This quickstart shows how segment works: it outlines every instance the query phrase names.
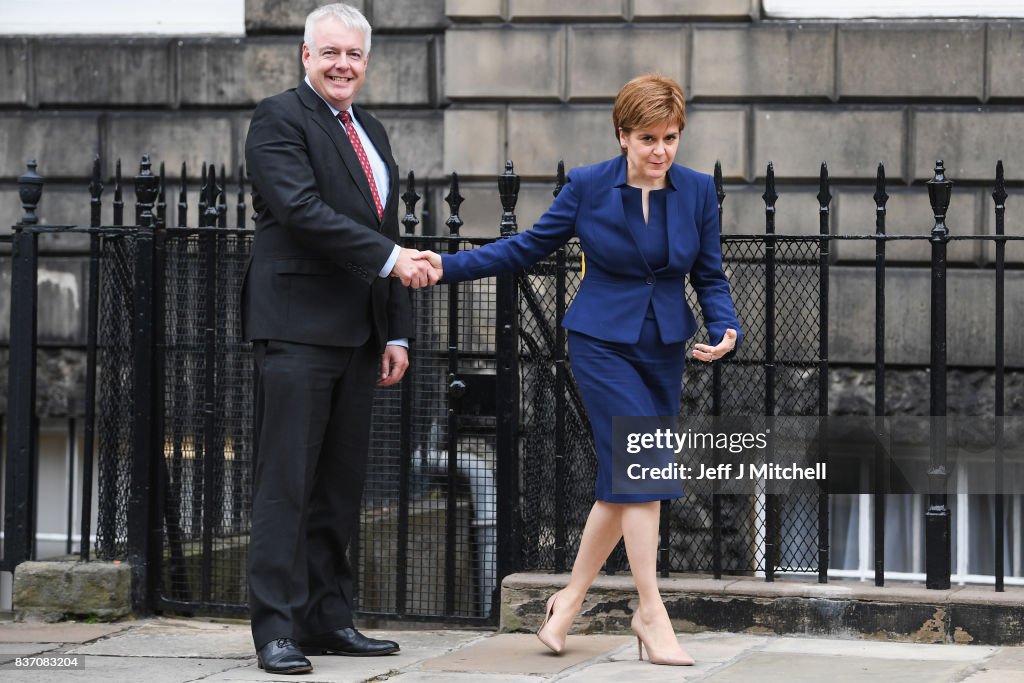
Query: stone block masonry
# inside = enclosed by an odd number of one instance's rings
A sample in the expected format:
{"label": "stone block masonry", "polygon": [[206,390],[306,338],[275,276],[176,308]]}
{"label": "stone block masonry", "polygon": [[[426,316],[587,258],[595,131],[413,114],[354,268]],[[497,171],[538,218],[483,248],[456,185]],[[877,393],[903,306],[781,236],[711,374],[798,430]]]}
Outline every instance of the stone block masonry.
{"label": "stone block masonry", "polygon": [[898,179],[904,174],[903,155],[905,140],[905,113],[895,108],[875,109],[852,108],[848,109],[782,108],[765,106],[756,108],[753,119],[754,169],[758,177],[764,177],[768,163],[773,161],[777,177],[813,182],[818,178],[821,161],[827,162],[831,177],[835,179],[873,178],[879,161],[885,161],[888,177]]}
{"label": "stone block masonry", "polygon": [[986,80],[987,94],[990,101],[1005,98],[1012,99],[1021,97],[1021,84],[1019,76],[1024,68],[1024,25],[1020,22],[994,22],[988,25],[988,42]]}
{"label": "stone block masonry", "polygon": [[253,106],[268,95],[294,86],[303,76],[299,47],[294,37],[272,37],[238,41],[213,40],[183,41],[178,44],[177,54],[180,83],[179,100],[182,106],[216,105]]}
{"label": "stone block masonry", "polygon": [[1003,159],[1009,173],[1008,178],[1018,178],[1024,175],[1024,140],[1020,133],[1024,126],[1024,112],[994,108],[960,107],[939,109],[917,109],[913,112],[912,125],[914,138],[913,175],[915,180],[926,180],[931,177],[935,159],[945,159],[949,175],[961,181],[991,182],[995,175],[995,164],[998,159]]}
{"label": "stone block masonry", "polygon": [[172,63],[173,42],[167,40],[147,39],[119,39],[115,40],[75,39],[63,37],[48,43],[45,39],[35,40],[31,68],[34,76],[36,103],[45,106],[93,105],[100,107],[142,105],[149,107],[167,106],[172,103],[176,84],[173,76]]}
{"label": "stone block masonry", "polygon": [[675,79],[682,84],[687,83],[687,63],[689,31],[681,25],[656,26],[616,25],[571,26],[568,36],[568,97],[573,100],[612,100],[623,84],[638,74],[655,71]]}
{"label": "stone block masonry", "polygon": [[99,114],[95,112],[83,113],[72,111],[49,111],[40,113],[0,113],[0,180],[13,181],[25,171],[26,160],[32,158],[39,159],[48,177],[84,178],[90,173],[93,156],[97,152],[99,141]]}
{"label": "stone block masonry", "polygon": [[[445,36],[445,96],[453,100],[463,99],[492,100],[560,100],[564,89],[565,27],[519,27],[503,26],[498,28],[450,29]],[[501,59],[503,55],[514,56],[514,59]]]}
{"label": "stone block masonry", "polygon": [[[288,33],[301,35],[305,18],[312,10],[323,4],[322,0],[245,0],[245,12],[246,30],[249,35],[264,33]],[[347,0],[346,3],[365,13],[367,9],[365,0]]]}
{"label": "stone block masonry", "polygon": [[702,20],[725,19],[740,21],[748,20],[756,14],[756,6],[760,4],[754,0],[692,0],[688,2],[680,2],[673,0],[633,0],[633,15],[635,20]]}
{"label": "stone block masonry", "polygon": [[985,41],[986,25],[981,23],[927,24],[872,24],[844,26],[838,33],[837,56],[837,76],[839,93],[841,98],[895,98],[904,99],[926,97],[980,101],[984,99]]}
{"label": "stone block masonry", "polygon": [[231,119],[219,115],[201,113],[133,112],[111,114],[108,119],[105,152],[102,156],[106,163],[108,173],[112,173],[116,157],[122,159],[122,173],[129,179],[138,172],[138,161],[143,154],[150,154],[156,169],[162,160],[173,177],[179,173],[181,161],[186,162],[191,176],[197,177],[203,162],[224,163],[230,179],[237,175],[237,166],[243,159],[240,141],[233,139]]}
{"label": "stone block masonry", "polygon": [[26,105],[28,101],[28,42],[23,39],[9,41],[0,47],[0,76],[5,85],[0,91],[0,104]]}
{"label": "stone block masonry", "polygon": [[16,616],[19,620],[32,620],[53,621],[69,618],[92,618],[105,621],[123,618],[131,614],[130,588],[131,574],[129,565],[121,563],[52,561],[48,562],[26,562],[17,566],[14,573],[14,588],[13,603]]}
{"label": "stone block masonry", "polygon": [[825,100],[833,99],[835,94],[834,55],[836,26],[783,23],[747,26],[695,25],[693,29],[693,57],[691,95],[697,98],[797,98]]}
{"label": "stone block masonry", "polygon": [[[992,231],[991,187],[996,159],[1003,159],[1009,184],[1007,231],[1016,235],[1023,229],[1015,198],[1024,175],[1024,148],[1017,133],[1024,125],[1024,21],[868,22],[765,20],[754,0],[571,0],[555,3],[533,0],[350,0],[375,26],[368,82],[360,98],[389,128],[403,184],[409,169],[439,197],[452,170],[467,180],[467,232],[496,234],[499,212],[494,182],[509,157],[524,180],[520,227],[525,230],[548,204],[555,165],[562,158],[568,169],[617,154],[609,108],[620,85],[642,71],[657,71],[678,79],[690,98],[678,161],[708,174],[720,160],[726,184],[725,230],[736,234],[764,231],[763,183],[767,164],[773,162],[779,184],[778,231],[803,234],[817,232],[817,175],[826,160],[833,182],[832,231],[865,232],[873,229],[872,181],[879,161],[885,162],[890,194],[890,232],[926,234],[933,222],[923,185],[941,158],[955,184],[948,225],[955,235]],[[40,211],[45,220],[86,222],[88,172],[95,152],[104,157],[104,220],[108,220],[113,160],[122,158],[129,205],[139,155],[149,153],[175,180],[184,160],[193,179],[204,160],[225,165],[233,187],[252,108],[264,97],[295,85],[302,76],[299,54],[304,17],[320,0],[246,0],[246,36],[227,38],[61,38],[10,36],[0,38],[0,210],[4,232],[20,213],[15,184],[27,158],[36,158],[48,184]],[[834,319],[861,320],[870,314],[872,299],[862,295],[857,272],[874,257],[871,243],[839,242],[832,251]],[[951,286],[994,257],[992,246],[964,242],[950,245]],[[890,244],[889,257],[915,283],[930,258],[926,242]],[[836,338],[832,361],[869,362],[870,347],[843,335]],[[47,239],[43,252],[81,256],[82,244]],[[948,320],[990,324],[960,310],[969,303],[952,297]],[[907,329],[926,329],[927,310],[901,310]],[[1007,359],[1024,359],[1024,341],[1009,335]],[[1011,242],[1006,253],[1012,267],[1024,262],[1024,249]],[[448,207],[435,200],[433,222],[442,230]],[[922,350],[916,347],[891,362],[920,363]],[[972,362],[951,347],[950,362]]]}

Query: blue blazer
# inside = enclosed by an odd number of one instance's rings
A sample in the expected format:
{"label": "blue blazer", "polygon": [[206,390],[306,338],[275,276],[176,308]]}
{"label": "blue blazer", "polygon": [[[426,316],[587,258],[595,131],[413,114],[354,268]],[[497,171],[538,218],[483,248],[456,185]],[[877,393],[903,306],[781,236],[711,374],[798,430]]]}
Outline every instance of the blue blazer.
{"label": "blue blazer", "polygon": [[712,345],[720,342],[727,328],[736,329],[738,349],[740,330],[728,283],[721,264],[720,229],[716,194],[712,177],[675,164],[669,169],[667,208],[669,257],[666,265],[653,271],[647,264],[626,220],[619,186],[626,184],[626,159],[621,157],[571,171],[566,185],[532,229],[476,249],[442,257],[444,274],[442,282],[456,282],[526,269],[577,235],[586,258],[586,271],[578,291],[562,322],[565,328],[608,342],[637,343],[648,307],[652,303],[663,343],[683,342],[693,336],[698,326],[686,300],[683,281],[687,274],[697,294]]}

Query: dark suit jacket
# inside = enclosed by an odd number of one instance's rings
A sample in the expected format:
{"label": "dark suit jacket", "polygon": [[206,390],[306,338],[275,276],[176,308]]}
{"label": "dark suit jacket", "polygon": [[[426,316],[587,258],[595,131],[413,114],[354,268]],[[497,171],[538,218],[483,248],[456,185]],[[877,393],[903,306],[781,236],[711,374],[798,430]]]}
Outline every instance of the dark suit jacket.
{"label": "dark suit jacket", "polygon": [[389,339],[412,338],[409,294],[397,279],[377,277],[398,240],[398,172],[383,125],[362,108],[354,107],[355,115],[389,168],[391,186],[382,221],[378,219],[366,175],[342,127],[321,97],[304,82],[296,88],[261,101],[252,117],[245,148],[247,166],[252,179],[254,208],[257,212],[255,239],[242,294],[242,314],[245,337],[250,340],[278,340],[317,345],[355,347],[372,339],[380,351]]}
{"label": "dark suit jacket", "polygon": [[578,234],[586,259],[586,273],[562,324],[567,328],[601,340],[625,343],[637,343],[648,306],[653,304],[663,343],[681,342],[693,336],[698,326],[685,298],[684,279],[687,274],[697,294],[712,345],[719,343],[728,327],[737,330],[737,349],[741,333],[728,282],[721,265],[720,230],[716,195],[712,177],[675,164],[669,169],[669,196],[667,202],[669,256],[666,266],[653,271],[648,265],[625,218],[619,186],[626,183],[626,160],[622,156],[595,165],[574,169],[552,205],[531,230],[468,252],[442,256],[445,283],[525,269]]}

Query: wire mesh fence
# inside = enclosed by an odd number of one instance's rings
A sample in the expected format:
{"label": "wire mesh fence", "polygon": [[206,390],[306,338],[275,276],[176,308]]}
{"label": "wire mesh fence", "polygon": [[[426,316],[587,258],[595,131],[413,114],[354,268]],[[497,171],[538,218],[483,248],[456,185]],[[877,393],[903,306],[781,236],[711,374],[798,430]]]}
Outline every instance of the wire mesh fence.
{"label": "wire mesh fence", "polygon": [[[593,498],[595,460],[589,427],[572,375],[560,319],[582,280],[580,245],[573,242],[522,274],[413,292],[416,338],[411,350],[412,369],[401,386],[378,391],[373,408],[371,454],[358,541],[349,550],[359,575],[357,608],[373,614],[493,622],[496,584],[507,571],[569,569]],[[157,604],[206,613],[244,612],[247,599],[245,574],[252,462],[252,371],[249,345],[241,339],[239,294],[251,244],[243,188],[239,188],[236,229],[227,229],[224,189],[205,168],[200,221],[220,228],[166,228],[163,172],[157,180],[146,157],[136,178],[136,223],[156,222],[140,243],[140,227],[123,227],[120,163],[115,174],[114,227],[100,227],[99,161],[94,165],[92,233],[99,246],[98,273],[98,337],[88,350],[98,352],[96,410],[99,482],[95,557],[109,560],[146,558],[154,563]],[[820,237],[774,235],[774,175],[769,165],[766,187],[766,234],[723,237],[723,255],[745,337],[738,355],[726,363],[687,365],[681,390],[681,417],[695,429],[705,429],[717,414],[755,418],[820,415],[828,403],[827,316],[829,239],[876,239],[876,274],[884,274],[886,241],[924,239],[926,235],[886,235],[884,173],[880,166],[875,196],[877,235],[827,236],[830,194],[824,165],[819,196]],[[690,482],[686,496],[665,504],[660,570],[738,573],[816,570],[828,565],[827,502],[822,496],[769,496],[762,481],[743,494],[719,494],[710,482]],[[949,236],[942,221],[951,186],[939,162],[929,188],[934,217],[932,273],[945,274],[945,241],[991,240],[996,262],[994,330],[1003,335],[1003,264],[1009,236],[1004,235],[1002,168],[997,164],[996,235]],[[18,416],[0,415],[0,439],[13,439],[19,472],[32,467],[31,403],[22,390]],[[37,234],[79,228],[36,225],[33,199],[15,235],[25,249],[20,270],[21,291],[34,291]],[[514,231],[518,181],[509,162],[499,181],[503,231]],[[443,251],[473,248],[491,240],[456,237],[405,236],[404,245]],[[22,334],[20,362],[10,364],[22,387],[30,386],[36,339]],[[32,556],[28,535],[5,528],[5,563]],[[33,321],[34,297],[12,297],[12,314],[25,326]],[[996,415],[1003,412],[1004,358],[996,349]],[[30,509],[31,486],[19,484],[4,505]],[[448,224],[457,234],[460,197],[453,173]],[[929,528],[928,554],[948,559],[950,546]],[[947,372],[944,357],[931,363],[932,379],[941,387]],[[876,338],[876,382],[884,380],[884,345]],[[415,223],[412,177],[406,198],[408,227]],[[611,572],[628,566],[620,549],[606,564]],[[150,300],[139,296],[139,282],[155,287]],[[995,556],[997,591],[1002,582],[1002,555]],[[179,217],[187,209],[184,168]],[[946,414],[945,393],[929,409]],[[949,583],[947,570],[927,585]],[[690,308],[700,313],[694,292],[688,290]],[[946,330],[933,324],[932,335],[945,340]],[[884,537],[876,508],[876,543]],[[945,309],[945,290],[931,293]],[[879,309],[876,332],[884,327],[884,311]],[[513,453],[511,468],[498,454]],[[0,235],[0,255],[11,237]],[[159,505],[149,505],[150,483]],[[151,542],[156,554],[138,551]],[[884,393],[875,408],[885,412]],[[498,360],[511,353],[513,365]]]}
{"label": "wire mesh fence", "polygon": [[[523,536],[521,561],[524,569],[543,569],[566,570],[578,548],[583,526],[594,499],[594,482],[596,475],[596,457],[585,410],[569,373],[559,382],[556,362],[566,354],[564,338],[557,347],[559,315],[578,288],[582,275],[581,250],[576,240],[566,245],[564,263],[561,267],[556,256],[545,259],[519,278],[519,339],[521,396],[521,485],[523,518],[521,522]],[[564,300],[559,300],[558,277],[564,278]],[[562,432],[555,428],[562,413]]]}
{"label": "wire mesh fence", "polygon": [[121,235],[106,235],[101,241],[99,308],[101,322],[98,339],[98,484],[96,546],[96,558],[106,560],[122,560],[127,558],[127,520],[128,500],[131,490],[131,456],[134,379],[132,364],[134,353],[132,323],[134,316],[133,287],[136,242],[128,232]]}
{"label": "wire mesh fence", "polygon": [[249,523],[252,456],[251,432],[253,383],[250,346],[241,339],[240,289],[252,236],[171,229],[163,242],[161,315],[158,368],[160,395],[162,466],[159,472],[163,536],[161,540],[162,565],[160,599],[188,603],[243,605],[247,603],[245,570]]}
{"label": "wire mesh fence", "polygon": [[[358,604],[360,611],[412,617],[491,618],[493,591],[497,583],[497,559],[495,453],[493,395],[488,402],[487,391],[493,391],[495,341],[494,332],[494,280],[485,280],[455,286],[443,285],[413,292],[416,337],[410,352],[410,369],[400,386],[378,391],[374,406],[370,458],[358,547],[360,576]],[[469,246],[454,239],[407,238],[415,247],[440,251]]]}
{"label": "wire mesh fence", "polygon": [[[569,570],[592,502],[596,462],[587,418],[573,380],[560,321],[582,278],[580,246],[575,241],[516,278],[518,293],[519,465],[518,493],[498,491],[495,382],[497,346],[495,278],[413,291],[415,330],[409,375],[401,385],[377,391],[373,409],[371,451],[358,540],[350,551],[358,573],[357,608],[364,613],[415,618],[492,621],[499,562],[498,509],[504,495],[517,496],[517,569]],[[251,245],[252,233],[237,230],[172,228],[162,231],[156,243],[156,386],[159,516],[157,604],[179,610],[208,613],[243,613],[247,602],[246,572],[252,457],[252,371],[250,346],[241,339],[239,292]],[[666,504],[664,571],[711,571],[716,557],[724,573],[763,571],[771,548],[773,568],[814,569],[817,562],[817,499],[792,497],[770,500],[760,484],[747,495],[715,495],[709,484],[693,483],[684,497]],[[97,557],[124,559],[131,485],[133,378],[136,241],[128,228],[122,233],[106,232],[101,239],[99,366],[99,511]],[[816,414],[817,357],[819,261],[816,242],[776,238],[774,306],[777,310],[774,414]],[[739,356],[720,367],[719,402],[729,412],[754,416],[765,411],[765,242],[753,238],[724,240],[724,259],[745,333]],[[691,363],[684,377],[682,413],[695,428],[706,426],[712,414],[713,379],[710,367]],[[438,251],[470,249],[490,240],[407,236],[409,245]],[[620,548],[606,566],[612,572],[628,567]],[[699,312],[692,290],[690,305]]]}

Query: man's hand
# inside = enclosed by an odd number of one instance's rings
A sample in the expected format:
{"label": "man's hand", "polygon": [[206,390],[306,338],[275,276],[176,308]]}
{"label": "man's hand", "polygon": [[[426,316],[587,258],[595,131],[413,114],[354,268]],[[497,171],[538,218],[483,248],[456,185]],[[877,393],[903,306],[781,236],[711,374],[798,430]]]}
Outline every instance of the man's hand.
{"label": "man's hand", "polygon": [[407,349],[401,345],[389,344],[381,356],[380,369],[380,378],[377,383],[377,386],[385,387],[395,384],[401,380],[409,366],[408,353]]}
{"label": "man's hand", "polygon": [[437,271],[432,267],[427,255],[431,252],[423,252],[413,249],[402,248],[389,276],[399,278],[403,285],[414,289],[436,284],[439,278]]}

